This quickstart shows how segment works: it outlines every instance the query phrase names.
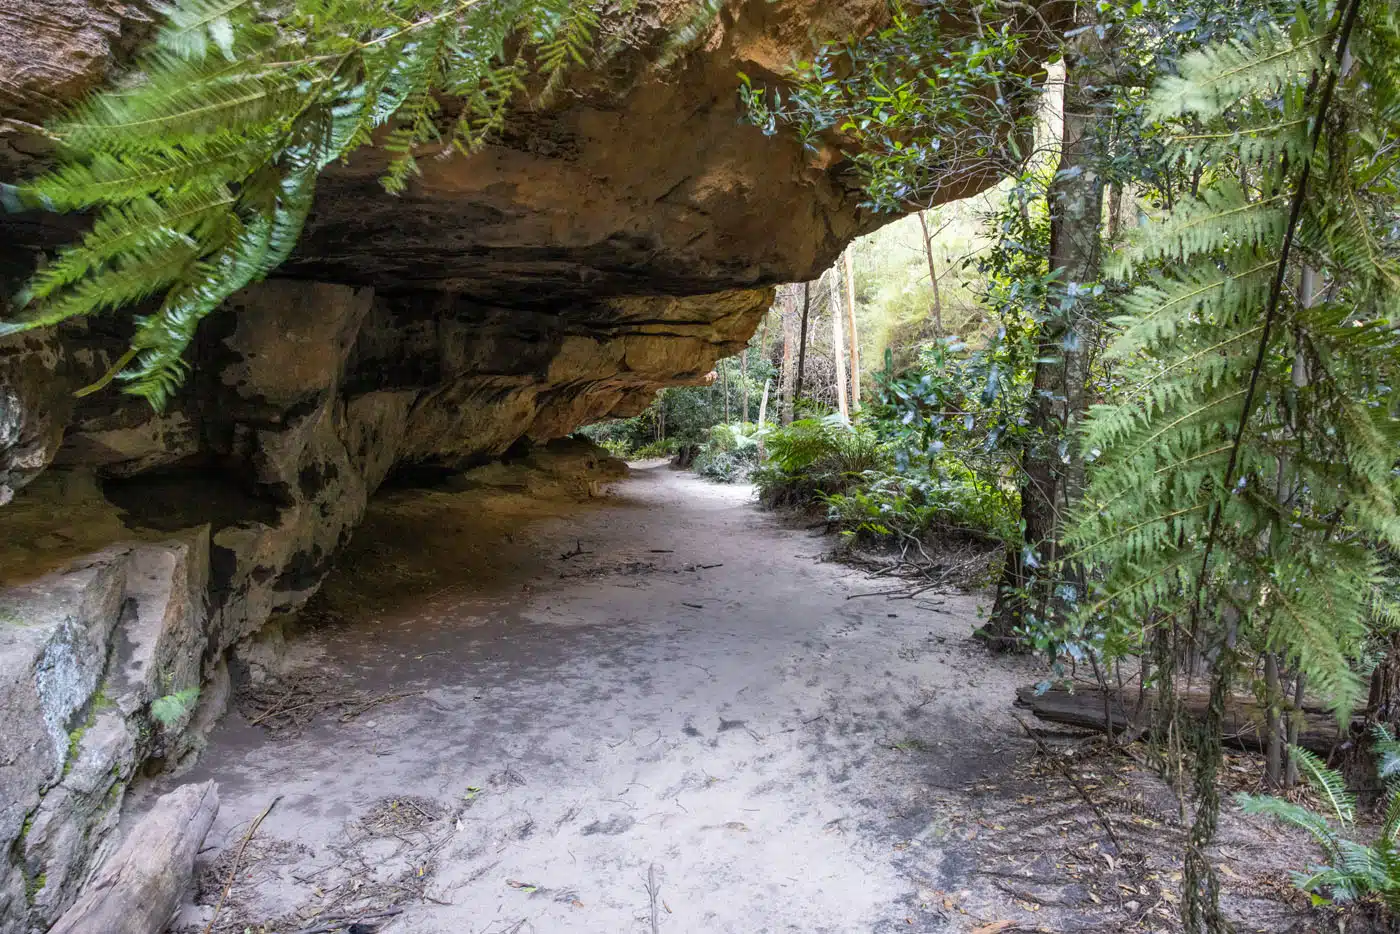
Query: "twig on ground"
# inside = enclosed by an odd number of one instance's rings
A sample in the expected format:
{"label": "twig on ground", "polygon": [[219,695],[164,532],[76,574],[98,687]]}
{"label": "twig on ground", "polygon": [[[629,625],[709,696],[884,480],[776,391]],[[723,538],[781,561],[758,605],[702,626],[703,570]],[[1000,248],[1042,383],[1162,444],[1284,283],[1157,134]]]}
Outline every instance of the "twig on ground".
{"label": "twig on ground", "polygon": [[318,704],[332,705],[336,701],[328,701],[323,698],[318,698],[288,707],[277,705],[250,721],[250,725],[258,725],[273,716],[301,709]]}
{"label": "twig on ground", "polygon": [[656,863],[649,865],[646,889],[649,897],[650,905],[650,925],[652,934],[659,934],[659,913],[658,909],[659,891],[659,886],[656,880]]}
{"label": "twig on ground", "polygon": [[1079,780],[1075,777],[1070,769],[1053,753],[1039,736],[1018,716],[1013,716],[1028,737],[1032,739],[1045,757],[1051,761],[1064,775],[1093,812],[1120,856],[1125,852],[1114,831],[1107,815],[1092,798]]}
{"label": "twig on ground", "polygon": [[384,694],[370,700],[359,707],[342,715],[339,720],[343,723],[351,721],[368,710],[381,704],[423,694],[423,690],[409,692]]}
{"label": "twig on ground", "polygon": [[282,796],[278,795],[272,799],[266,808],[251,824],[243,837],[231,863],[228,876],[212,915],[204,930],[204,934],[211,934],[220,912],[230,892],[237,875],[239,867],[244,851],[261,824],[280,800]]}
{"label": "twig on ground", "polygon": [[297,930],[291,934],[330,934],[341,928],[355,923],[395,916],[402,913],[402,909],[398,907],[391,907],[383,910],[361,914],[343,915],[328,919],[323,919],[315,925]]}
{"label": "twig on ground", "polygon": [[586,554],[590,554],[593,552],[582,549],[581,540],[576,540],[576,549],[563,553],[561,553],[559,557],[561,561],[566,561],[578,556]]}
{"label": "twig on ground", "polygon": [[899,589],[871,592],[852,594],[847,595],[846,599],[849,600],[858,598],[880,596],[897,596],[905,593],[905,589]]}

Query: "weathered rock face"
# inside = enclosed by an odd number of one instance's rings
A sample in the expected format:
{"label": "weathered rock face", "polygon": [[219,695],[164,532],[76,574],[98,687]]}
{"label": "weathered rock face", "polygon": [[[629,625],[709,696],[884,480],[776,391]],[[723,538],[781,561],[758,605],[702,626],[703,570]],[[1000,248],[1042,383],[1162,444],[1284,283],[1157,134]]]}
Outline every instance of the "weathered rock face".
{"label": "weathered rock face", "polygon": [[196,711],[194,701],[162,725],[148,714],[154,699],[198,688],[203,680],[205,574],[208,567],[208,528],[202,526],[154,543],[128,543],[108,547],[56,573],[0,593],[0,708],[6,727],[0,734],[0,851],[0,931],[43,930],[65,910],[88,869],[92,850],[116,824],[125,790],[142,763],[154,758],[177,760],[190,749],[185,729]]}
{"label": "weathered rock face", "polygon": [[[855,236],[874,226],[840,160],[805,152],[794,140],[768,139],[738,119],[736,72],[768,79],[819,41],[867,31],[887,16],[884,0],[727,0],[708,38],[672,65],[657,65],[667,33],[691,8],[675,2],[639,6],[626,52],[595,73],[579,75],[551,107],[518,115],[501,141],[470,159],[420,157],[424,173],[401,198],[387,197],[376,183],[383,156],[369,151],[326,175],[299,251],[278,279],[244,291],[199,331],[185,388],[162,414],[112,390],[76,399],[72,392],[100,377],[125,349],[131,323],[123,316],[73,323],[47,332],[0,339],[0,717],[0,903],[0,932],[43,930],[72,902],[134,774],[186,758],[228,692],[228,650],[311,596],[378,488],[397,471],[466,469],[509,453],[556,488],[564,477],[583,494],[616,469],[592,448],[538,446],[594,419],[640,412],[662,385],[701,381],[717,359],[740,351],[771,301],[770,284],[813,277]],[[50,148],[32,124],[119,71],[152,24],[146,0],[17,0],[0,8],[0,181],[42,168]],[[72,236],[73,219],[0,214],[0,284],[6,292],[39,248]],[[199,706],[164,726],[149,717],[153,700],[204,685]]]}

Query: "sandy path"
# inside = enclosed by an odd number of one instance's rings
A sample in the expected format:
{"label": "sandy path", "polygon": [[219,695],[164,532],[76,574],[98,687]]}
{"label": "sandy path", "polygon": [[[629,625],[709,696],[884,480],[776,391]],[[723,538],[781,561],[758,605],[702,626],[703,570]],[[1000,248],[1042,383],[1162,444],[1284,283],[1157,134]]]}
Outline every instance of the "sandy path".
{"label": "sandy path", "polygon": [[[249,822],[277,795],[283,797],[261,828],[221,926],[284,918],[266,930],[289,931],[288,913],[347,900],[393,880],[415,879],[424,898],[379,897],[405,909],[382,928],[388,934],[478,934],[512,932],[855,932],[967,930],[973,923],[943,901],[969,881],[967,860],[946,841],[963,838],[951,801],[979,779],[1002,773],[1027,751],[1010,716],[1011,691],[1029,678],[1021,663],[994,661],[966,643],[978,600],[962,595],[921,611],[906,601],[846,598],[882,585],[818,557],[826,543],[756,510],[748,487],[715,486],[661,467],[636,471],[607,499],[534,520],[505,541],[498,531],[463,537],[464,569],[447,590],[440,575],[385,610],[363,602],[345,625],[298,637],[344,684],[371,691],[424,692],[374,708],[346,724],[328,715],[296,736],[270,736],[234,713],[216,731],[200,764],[180,781],[219,780],[223,806],[206,861],[221,870]],[[374,552],[363,552],[340,571],[344,591]],[[183,922],[202,925],[210,909],[190,906]],[[434,544],[436,568],[453,564]],[[561,560],[580,543],[588,553]]]}

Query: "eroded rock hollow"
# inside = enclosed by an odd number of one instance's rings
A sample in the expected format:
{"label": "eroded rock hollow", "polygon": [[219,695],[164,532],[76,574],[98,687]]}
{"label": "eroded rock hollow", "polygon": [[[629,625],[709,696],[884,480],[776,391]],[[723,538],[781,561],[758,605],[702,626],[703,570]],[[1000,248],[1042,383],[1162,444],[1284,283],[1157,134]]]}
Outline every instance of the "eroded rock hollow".
{"label": "eroded rock hollow", "polygon": [[[472,158],[420,159],[425,172],[397,199],[377,187],[381,158],[372,151],[327,175],[298,253],[278,278],[247,290],[204,324],[190,353],[191,378],[163,413],[112,390],[77,399],[72,392],[99,377],[124,350],[130,320],[119,315],[0,339],[0,595],[0,853],[0,932],[46,930],[72,902],[136,775],[185,760],[227,697],[229,649],[311,596],[378,488],[397,472],[465,469],[512,452],[538,473],[566,473],[583,490],[615,469],[591,449],[540,447],[595,419],[639,413],[660,387],[702,380],[717,359],[741,351],[770,303],[772,284],[814,277],[857,235],[876,226],[842,161],[760,133],[739,119],[736,73],[773,78],[816,42],[870,31],[887,16],[884,0],[729,0],[705,41],[670,65],[658,65],[664,38],[686,9],[644,6],[636,15],[634,47],[602,72],[578,76],[570,92],[546,109],[520,113],[500,141]],[[151,28],[151,5],[90,0],[21,0],[0,10],[0,170],[9,181],[43,167],[50,149],[33,124],[116,74]],[[0,259],[8,294],[43,250],[73,234],[72,218],[0,216]],[[165,723],[151,719],[152,702],[200,689],[200,701]],[[968,193],[996,179],[970,177]]]}

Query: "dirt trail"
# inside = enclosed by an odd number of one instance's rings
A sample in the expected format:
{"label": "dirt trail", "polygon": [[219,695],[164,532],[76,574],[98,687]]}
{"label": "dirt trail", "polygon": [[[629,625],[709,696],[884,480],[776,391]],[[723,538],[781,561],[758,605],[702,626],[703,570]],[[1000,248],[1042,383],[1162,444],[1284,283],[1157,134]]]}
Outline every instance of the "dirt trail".
{"label": "dirt trail", "polygon": [[[327,600],[344,619],[293,639],[294,653],[335,674],[321,693],[359,693],[299,730],[278,735],[232,713],[215,732],[200,764],[179,781],[219,780],[223,809],[205,855],[201,904],[188,906],[181,921],[202,931],[248,823],[280,795],[249,848],[216,930],[291,932],[336,915],[364,916],[374,908],[402,909],[377,920],[385,934],[505,934],[505,932],[962,932],[998,918],[1048,922],[1056,904],[1095,907],[1103,902],[1068,871],[1050,896],[995,885],[997,860],[1007,858],[1006,878],[1032,877],[1035,844],[979,849],[997,831],[1032,837],[1059,820],[1081,839],[1095,839],[1095,820],[1070,788],[1008,790],[998,783],[1030,759],[1031,744],[1010,716],[1014,687],[1034,677],[1025,662],[993,660],[968,643],[978,598],[937,595],[918,608],[908,601],[846,598],[882,587],[865,575],[820,562],[824,542],[756,510],[748,487],[712,485],[662,467],[634,471],[609,497],[591,504],[552,506],[517,498],[406,493],[377,512],[328,586]],[[1101,922],[1166,909],[1158,893]],[[1078,896],[1066,902],[1062,884],[1072,875]]]}

